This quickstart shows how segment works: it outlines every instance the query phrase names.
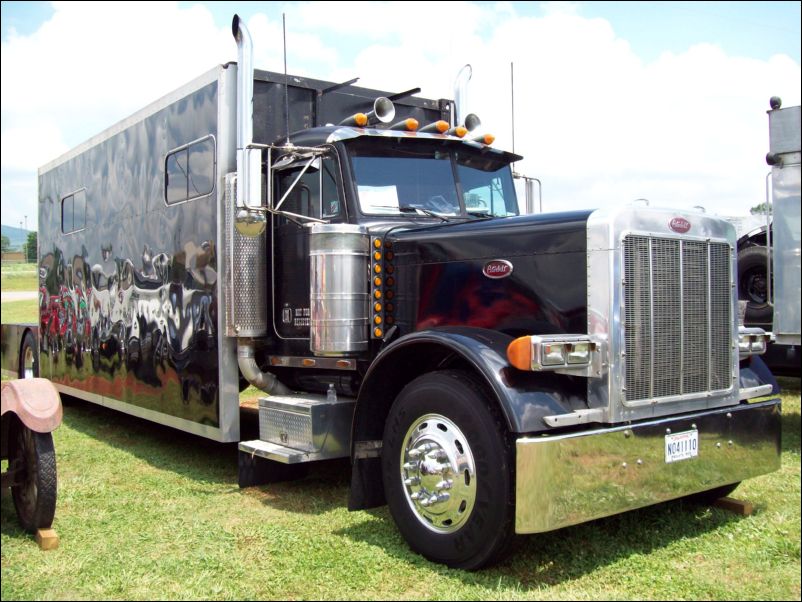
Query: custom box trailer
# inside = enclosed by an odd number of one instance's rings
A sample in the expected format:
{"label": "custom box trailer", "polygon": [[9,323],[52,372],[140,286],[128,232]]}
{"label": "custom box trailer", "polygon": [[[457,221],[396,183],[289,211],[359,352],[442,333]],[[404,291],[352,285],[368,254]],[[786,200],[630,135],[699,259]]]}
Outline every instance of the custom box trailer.
{"label": "custom box trailer", "polygon": [[[489,138],[468,132],[478,121],[452,102],[384,92],[252,70],[248,30],[236,16],[232,27],[239,46],[239,62],[220,66],[45,166],[39,172],[40,315],[37,330],[38,372],[65,393],[219,441],[239,441],[241,486],[281,479],[296,465],[337,457],[352,458],[351,510],[387,504],[409,546],[431,559],[454,567],[477,568],[497,558],[513,534],[541,532],[699,492],[715,495],[779,467],[780,401],[749,401],[772,393],[772,379],[755,356],[766,344],[761,330],[738,333],[733,226],[708,215],[640,207],[519,216],[510,166],[519,156],[490,147]],[[240,441],[238,393],[249,382],[266,391],[259,403],[259,440]],[[31,357],[9,343],[9,358]]]}

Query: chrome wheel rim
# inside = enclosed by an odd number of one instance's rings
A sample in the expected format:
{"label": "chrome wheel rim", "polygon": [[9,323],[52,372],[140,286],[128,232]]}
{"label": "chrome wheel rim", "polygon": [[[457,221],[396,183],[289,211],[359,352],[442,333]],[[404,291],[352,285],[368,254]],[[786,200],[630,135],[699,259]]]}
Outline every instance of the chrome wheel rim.
{"label": "chrome wheel rim", "polygon": [[471,514],[476,498],[476,474],[474,458],[466,437],[450,419],[438,414],[426,414],[415,421],[405,435],[401,451],[400,466],[400,476],[406,499],[416,518],[427,528],[440,533],[451,533],[460,529]]}

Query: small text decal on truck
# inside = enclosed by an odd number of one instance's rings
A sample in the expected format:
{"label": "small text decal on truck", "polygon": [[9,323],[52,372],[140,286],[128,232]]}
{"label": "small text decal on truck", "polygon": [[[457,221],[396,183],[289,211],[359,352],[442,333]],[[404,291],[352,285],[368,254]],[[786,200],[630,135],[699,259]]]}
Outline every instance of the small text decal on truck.
{"label": "small text decal on truck", "polygon": [[504,278],[512,274],[513,270],[513,266],[512,263],[506,260],[492,260],[484,265],[483,272],[486,277],[493,279],[497,279]]}
{"label": "small text decal on truck", "polygon": [[669,226],[672,231],[682,234],[687,233],[691,228],[691,223],[684,218],[680,217],[675,217],[670,221]]}

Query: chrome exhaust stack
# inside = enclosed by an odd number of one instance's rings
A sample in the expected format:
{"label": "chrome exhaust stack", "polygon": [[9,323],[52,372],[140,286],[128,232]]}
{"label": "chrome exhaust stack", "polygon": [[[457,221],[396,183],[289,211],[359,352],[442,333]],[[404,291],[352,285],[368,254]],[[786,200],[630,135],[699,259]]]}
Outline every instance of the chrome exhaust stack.
{"label": "chrome exhaust stack", "polygon": [[266,295],[267,255],[265,230],[266,226],[266,213],[262,210],[262,150],[250,147],[253,143],[253,111],[254,77],[252,40],[244,21],[235,15],[232,22],[232,31],[238,47],[237,80],[237,138],[236,143],[237,173],[226,175],[226,225],[230,277],[226,282],[227,335],[237,337],[238,370],[247,381],[268,394],[287,394],[291,391],[272,374],[261,370],[256,359],[256,341],[268,333],[268,311]]}
{"label": "chrome exhaust stack", "polygon": [[470,64],[465,64],[458,74],[454,84],[454,96],[455,110],[453,127],[462,126],[469,132],[473,132],[481,126],[481,120],[475,113],[466,113],[468,105],[468,84],[472,76],[472,68]]}
{"label": "chrome exhaust stack", "polygon": [[455,106],[453,126],[464,125],[466,116],[465,112],[467,104],[468,88],[468,83],[472,76],[472,68],[470,64],[466,64],[459,71],[454,83],[454,100]]}
{"label": "chrome exhaust stack", "polygon": [[292,393],[274,374],[262,371],[256,361],[254,340],[239,338],[237,347],[238,365],[241,374],[249,383],[270,395],[287,395]]}
{"label": "chrome exhaust stack", "polygon": [[237,96],[237,158],[238,192],[237,207],[244,207],[261,204],[261,149],[248,148],[253,142],[253,102],[254,78],[252,38],[243,20],[235,14],[232,23],[232,31],[238,47]]}

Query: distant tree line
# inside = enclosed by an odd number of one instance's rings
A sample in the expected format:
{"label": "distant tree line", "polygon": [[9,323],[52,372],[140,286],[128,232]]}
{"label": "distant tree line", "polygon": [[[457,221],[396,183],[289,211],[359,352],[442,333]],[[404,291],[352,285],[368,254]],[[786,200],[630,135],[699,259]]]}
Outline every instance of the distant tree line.
{"label": "distant tree line", "polygon": [[[26,241],[22,246],[22,251],[28,263],[35,263],[37,260],[37,231],[33,231],[28,233]],[[9,237],[5,235],[2,235],[2,253],[5,254],[12,251]]]}
{"label": "distant tree line", "polygon": [[37,259],[37,231],[32,231],[28,233],[27,239],[25,245],[25,251],[26,259],[28,263],[36,263]]}

